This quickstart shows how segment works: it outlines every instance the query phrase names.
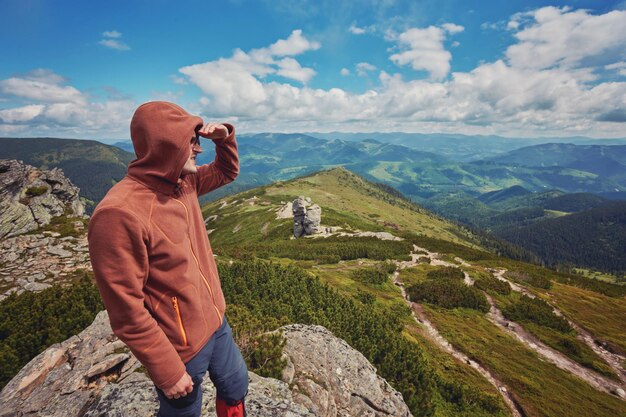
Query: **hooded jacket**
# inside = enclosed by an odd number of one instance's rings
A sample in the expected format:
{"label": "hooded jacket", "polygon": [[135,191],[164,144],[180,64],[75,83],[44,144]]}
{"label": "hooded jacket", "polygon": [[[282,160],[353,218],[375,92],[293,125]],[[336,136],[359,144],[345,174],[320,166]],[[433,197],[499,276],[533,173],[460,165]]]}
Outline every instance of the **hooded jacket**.
{"label": "hooded jacket", "polygon": [[88,229],[89,252],[96,282],[109,316],[113,331],[130,349],[147,370],[155,385],[164,390],[174,385],[186,372],[185,364],[203,347],[222,323],[225,310],[225,302],[213,254],[198,201],[198,197],[234,180],[239,172],[238,150],[233,126],[226,125],[230,133],[225,139],[215,140],[216,157],[213,162],[198,167],[197,172],[180,178],[181,171],[191,152],[190,139],[196,135],[196,129],[203,126],[202,118],[191,115],[175,104],[164,102],[148,102],[137,109],[131,122],[131,136],[137,157],[129,165],[127,175],[112,187],[93,212]]}

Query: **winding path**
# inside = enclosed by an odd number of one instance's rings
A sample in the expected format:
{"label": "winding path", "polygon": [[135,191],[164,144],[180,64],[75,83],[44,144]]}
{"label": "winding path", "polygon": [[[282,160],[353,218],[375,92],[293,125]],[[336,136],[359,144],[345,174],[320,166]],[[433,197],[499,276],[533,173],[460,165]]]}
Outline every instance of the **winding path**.
{"label": "winding path", "polygon": [[[552,363],[559,368],[575,375],[596,389],[616,396],[626,401],[626,390],[624,370],[621,366],[621,362],[624,358],[617,354],[610,353],[594,342],[593,337],[574,323],[568,320],[571,326],[578,332],[579,338],[600,356],[618,375],[621,383],[610,379],[592,370],[581,365],[560,352],[550,347],[528,332],[519,324],[506,319],[493,300],[487,293],[483,291],[490,305],[490,310],[486,317],[500,329],[516,338],[526,346],[536,352],[544,359]],[[457,267],[459,266],[440,259],[440,254],[415,245],[413,252],[423,252],[418,254],[412,253],[412,261],[399,262],[399,268],[404,268],[416,264],[420,257],[427,257],[432,265]],[[503,276],[506,270],[499,269],[497,270],[490,270],[497,279],[508,282],[513,290],[535,299],[535,295],[523,287],[510,281]],[[465,276],[464,281],[466,285],[473,285],[474,281],[469,276],[467,272],[463,271]],[[472,265],[457,257],[454,260],[465,266]],[[400,286],[406,299],[404,289],[397,280],[397,275],[394,274],[394,283]],[[557,315],[564,316],[561,312],[553,306],[551,306]],[[420,305],[421,316],[425,318]]]}
{"label": "winding path", "polygon": [[[497,390],[515,417],[522,417],[523,415],[506,386],[493,374],[489,370],[470,358],[462,352],[454,348],[437,330],[429,319],[427,318],[422,306],[418,303],[413,302],[408,299],[404,285],[399,279],[400,270],[418,264],[420,257],[425,256],[414,252],[419,251],[423,251],[430,255],[431,253],[422,248],[414,245],[414,250],[411,254],[411,261],[396,261],[397,268],[392,277],[394,284],[400,288],[402,295],[412,312],[414,320],[425,328],[427,337],[455,358],[467,364],[478,372],[490,382]],[[433,264],[449,266],[455,266],[432,256],[431,262],[438,262]],[[466,280],[470,279],[466,272]]]}
{"label": "winding path", "polygon": [[[622,384],[626,384],[626,372],[621,364],[626,362],[626,357],[609,351],[603,347],[601,342],[596,339],[587,331],[569,319],[557,308],[545,300],[552,308],[555,314],[565,318],[569,324],[577,333],[577,338],[587,345],[591,349],[601,358],[605,361],[618,376]],[[532,299],[536,296],[524,288],[504,277],[504,274],[508,271],[505,269],[490,269],[494,277],[502,281],[509,283],[513,291],[519,292],[526,295]]]}

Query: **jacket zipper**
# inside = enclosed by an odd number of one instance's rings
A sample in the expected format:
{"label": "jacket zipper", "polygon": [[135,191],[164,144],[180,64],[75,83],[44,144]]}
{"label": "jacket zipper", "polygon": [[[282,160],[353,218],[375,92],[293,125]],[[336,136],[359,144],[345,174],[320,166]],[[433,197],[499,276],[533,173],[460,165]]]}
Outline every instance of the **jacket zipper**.
{"label": "jacket zipper", "polygon": [[173,296],[172,299],[173,306],[176,313],[179,326],[183,339],[183,345],[187,347],[187,337],[183,325],[179,307],[177,297]]}
{"label": "jacket zipper", "polygon": [[[190,236],[188,236],[190,246],[192,255],[196,263],[196,265],[205,284],[208,289],[212,299],[214,307],[217,313],[220,325],[222,325],[222,318],[218,308],[215,302],[214,294],[210,285],[207,279],[201,269],[192,244]],[[189,229],[189,215],[188,210],[185,204],[181,201],[175,198],[172,198],[183,206],[185,210],[188,227]]]}

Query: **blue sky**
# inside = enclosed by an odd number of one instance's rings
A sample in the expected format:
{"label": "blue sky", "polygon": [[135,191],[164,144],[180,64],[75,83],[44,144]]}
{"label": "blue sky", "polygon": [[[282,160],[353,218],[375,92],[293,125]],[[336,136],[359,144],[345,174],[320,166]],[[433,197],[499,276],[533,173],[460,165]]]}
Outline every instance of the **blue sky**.
{"label": "blue sky", "polygon": [[127,139],[129,121],[135,108],[145,100],[171,100],[208,120],[235,122],[239,132],[363,131],[449,132],[511,136],[555,136],[626,137],[626,1],[486,1],[458,0],[416,1],[380,0],[328,1],[324,0],[138,1],[81,1],[3,0],[0,6],[0,136],[48,136],[103,139]]}

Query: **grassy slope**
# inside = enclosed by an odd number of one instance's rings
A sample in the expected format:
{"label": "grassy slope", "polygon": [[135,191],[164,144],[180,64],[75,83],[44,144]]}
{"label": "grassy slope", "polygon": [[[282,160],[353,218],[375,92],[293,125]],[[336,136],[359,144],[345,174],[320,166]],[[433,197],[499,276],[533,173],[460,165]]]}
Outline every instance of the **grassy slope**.
{"label": "grassy slope", "polygon": [[515,339],[502,332],[481,314],[473,310],[465,309],[446,310],[435,307],[426,306],[426,311],[442,334],[455,346],[496,373],[513,391],[515,396],[528,416],[616,416],[626,414],[626,403],[614,397],[595,390],[579,379],[542,360],[538,356]]}
{"label": "grassy slope", "polygon": [[[206,226],[211,229],[217,229],[210,235],[213,245],[252,242],[267,239],[289,239],[292,228],[292,219],[275,219],[277,209],[301,195],[311,197],[313,203],[320,205],[322,212],[322,226],[339,226],[366,231],[387,231],[394,234],[397,229],[414,232],[472,246],[459,236],[460,230],[450,223],[435,216],[422,209],[410,209],[410,204],[398,198],[391,196],[365,181],[360,177],[342,168],[336,168],[312,175],[249,190],[203,206],[204,217],[217,214],[218,218]],[[243,203],[244,200],[256,196],[267,205]],[[237,200],[236,205],[219,208],[224,200],[230,203]],[[240,224],[241,229],[235,233],[231,231]]]}
{"label": "grassy slope", "polygon": [[[388,196],[345,169],[339,168],[246,191],[203,206],[204,216],[218,215],[217,219],[208,222],[207,229],[217,229],[210,234],[212,244],[217,250],[222,245],[283,241],[292,237],[292,218],[276,220],[276,210],[299,195],[306,195],[322,207],[322,225],[364,230],[398,232],[402,230],[417,232],[449,241],[464,243],[455,227],[421,209],[410,209],[404,201]],[[455,346],[487,366],[508,385],[529,415],[544,415],[565,416],[573,409],[577,415],[617,415],[625,410],[624,403],[608,395],[600,393],[576,378],[539,359],[533,352],[500,331],[478,313],[461,309],[449,310],[426,307],[437,327]],[[466,364],[459,363],[426,340],[419,327],[408,315],[398,289],[389,282],[381,285],[364,284],[355,280],[351,274],[354,269],[372,266],[376,261],[362,259],[330,264],[318,264],[313,261],[294,261],[344,294],[357,298],[365,292],[377,298],[371,307],[404,317],[406,336],[424,346],[436,372],[445,380],[459,382],[496,398],[501,403],[494,388]],[[626,306],[624,298],[612,298],[593,292],[555,283],[550,291],[532,289],[538,294],[547,297],[569,317],[603,339],[618,345],[625,340],[623,319]],[[435,415],[486,415],[484,409],[458,409],[450,402],[440,401]],[[427,263],[402,271],[401,277],[407,286],[422,280],[427,272],[435,268]],[[543,328],[534,328],[530,324],[528,330],[547,343],[554,344],[556,336]],[[483,266],[497,266],[498,262],[482,261],[473,267],[464,267],[475,278],[485,273]],[[294,262],[290,259],[272,258],[278,262],[286,264]],[[507,415],[508,409],[502,408],[496,415]],[[227,257],[218,257],[218,261],[226,261]],[[229,204],[220,208],[225,200]]]}

